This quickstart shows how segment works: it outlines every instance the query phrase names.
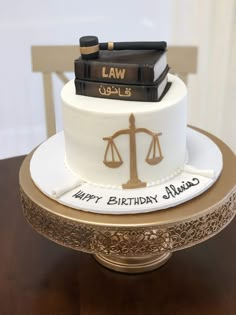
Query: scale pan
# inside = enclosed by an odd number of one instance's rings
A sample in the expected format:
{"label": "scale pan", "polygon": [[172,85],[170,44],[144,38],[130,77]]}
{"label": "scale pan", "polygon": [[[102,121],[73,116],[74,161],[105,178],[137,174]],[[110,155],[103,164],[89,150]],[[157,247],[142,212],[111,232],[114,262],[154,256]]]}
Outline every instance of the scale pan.
{"label": "scale pan", "polygon": [[155,165],[159,163],[160,163],[163,158],[164,157],[155,157],[151,158],[147,158],[146,161],[146,162],[151,165]]}
{"label": "scale pan", "polygon": [[123,161],[103,161],[106,166],[112,168],[117,168],[122,165]]}

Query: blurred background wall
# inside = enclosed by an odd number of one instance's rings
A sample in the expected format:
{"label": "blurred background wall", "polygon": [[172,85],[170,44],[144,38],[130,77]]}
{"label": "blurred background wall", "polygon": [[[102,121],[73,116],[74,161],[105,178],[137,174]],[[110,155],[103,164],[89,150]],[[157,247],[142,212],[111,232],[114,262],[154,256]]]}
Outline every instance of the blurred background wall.
{"label": "blurred background wall", "polygon": [[[0,92],[0,159],[18,155],[26,154],[46,138],[43,103],[43,95],[42,76],[37,73],[32,73],[31,66],[31,45],[77,45],[80,36],[87,35],[97,35],[101,41],[166,40],[169,45],[195,45],[199,47],[198,73],[189,77],[189,102],[188,119],[189,123],[204,129],[218,136],[236,152],[236,45],[236,0],[164,0],[129,1],[121,0],[113,2],[102,0],[98,1],[62,0],[21,1],[9,0],[0,2],[0,36],[1,42],[0,65],[1,77]],[[63,85],[54,77],[54,93],[56,102],[57,124],[58,131],[62,129],[62,123],[60,107],[60,91]]]}

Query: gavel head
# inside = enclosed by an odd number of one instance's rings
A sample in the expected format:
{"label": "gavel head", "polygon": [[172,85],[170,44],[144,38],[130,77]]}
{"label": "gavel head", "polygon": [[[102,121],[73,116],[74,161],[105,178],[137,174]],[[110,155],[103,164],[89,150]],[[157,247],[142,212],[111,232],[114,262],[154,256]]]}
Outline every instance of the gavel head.
{"label": "gavel head", "polygon": [[94,59],[98,58],[99,52],[99,47],[98,38],[95,36],[84,36],[80,38],[80,51],[82,59],[88,59],[86,60]]}

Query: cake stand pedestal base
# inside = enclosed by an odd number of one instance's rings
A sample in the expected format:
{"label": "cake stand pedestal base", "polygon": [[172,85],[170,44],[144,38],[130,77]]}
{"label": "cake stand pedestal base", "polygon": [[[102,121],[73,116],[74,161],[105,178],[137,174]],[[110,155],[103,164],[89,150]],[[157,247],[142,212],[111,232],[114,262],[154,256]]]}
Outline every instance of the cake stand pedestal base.
{"label": "cake stand pedestal base", "polygon": [[112,270],[124,273],[134,274],[137,273],[141,273],[151,271],[161,267],[162,266],[169,260],[172,255],[170,252],[166,252],[168,253],[159,254],[154,256],[135,257],[131,257],[113,256],[96,254],[94,257],[99,263],[108,268]]}

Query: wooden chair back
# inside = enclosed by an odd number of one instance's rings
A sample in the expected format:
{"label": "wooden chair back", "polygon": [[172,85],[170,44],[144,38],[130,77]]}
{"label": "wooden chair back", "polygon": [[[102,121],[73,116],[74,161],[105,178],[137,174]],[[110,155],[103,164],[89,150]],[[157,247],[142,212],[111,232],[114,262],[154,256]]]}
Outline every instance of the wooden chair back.
{"label": "wooden chair back", "polygon": [[[43,78],[45,114],[46,118],[47,137],[49,137],[56,133],[56,125],[55,110],[53,96],[52,74],[56,75],[64,84],[69,81],[64,72],[74,72],[74,60],[79,57],[80,54],[78,46],[70,46],[31,46],[32,70],[34,72],[38,72],[42,73]],[[187,84],[188,75],[196,73],[197,69],[197,47],[193,46],[168,46],[167,57],[168,63],[171,69],[170,73],[175,73]]]}

